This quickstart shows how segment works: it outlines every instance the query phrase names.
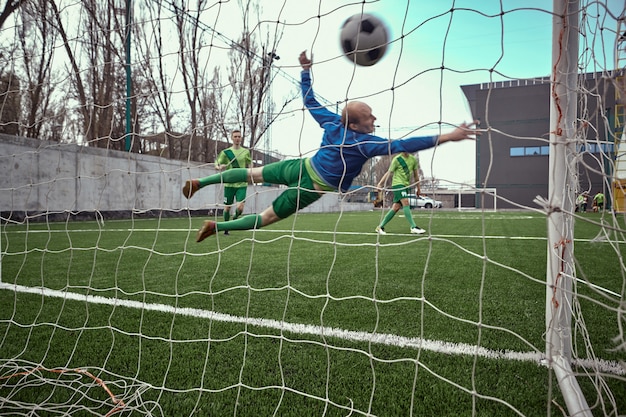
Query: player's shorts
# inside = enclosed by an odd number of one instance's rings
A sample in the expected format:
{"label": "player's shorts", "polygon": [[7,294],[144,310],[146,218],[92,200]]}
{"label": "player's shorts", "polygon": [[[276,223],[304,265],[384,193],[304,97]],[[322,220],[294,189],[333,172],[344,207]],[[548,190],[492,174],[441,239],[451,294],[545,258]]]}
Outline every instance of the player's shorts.
{"label": "player's shorts", "polygon": [[247,192],[247,187],[234,187],[224,186],[224,205],[233,205],[235,198],[237,202],[242,202],[245,200]]}
{"label": "player's shorts", "polygon": [[288,217],[293,214],[298,210],[308,206],[320,198],[321,194],[314,190],[313,182],[308,172],[305,167],[304,159],[294,159],[281,161],[269,164],[263,167],[263,180],[272,184],[282,184],[291,187],[279,195],[272,204],[274,211],[279,218],[283,219]]}
{"label": "player's shorts", "polygon": [[396,186],[392,186],[393,196],[393,202],[396,203],[400,203],[401,205],[401,200],[409,197],[409,188],[403,185],[394,185]]}

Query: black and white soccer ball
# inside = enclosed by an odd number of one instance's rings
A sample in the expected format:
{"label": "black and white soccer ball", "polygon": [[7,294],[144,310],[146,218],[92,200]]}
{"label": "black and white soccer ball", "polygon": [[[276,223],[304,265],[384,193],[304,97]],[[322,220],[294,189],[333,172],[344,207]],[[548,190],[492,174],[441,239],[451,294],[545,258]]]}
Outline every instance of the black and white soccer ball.
{"label": "black and white soccer ball", "polygon": [[376,64],[385,54],[389,40],[387,27],[382,20],[375,16],[365,13],[359,13],[348,18],[342,25],[340,35],[340,40],[343,51],[346,57],[352,62],[362,66],[370,66]]}

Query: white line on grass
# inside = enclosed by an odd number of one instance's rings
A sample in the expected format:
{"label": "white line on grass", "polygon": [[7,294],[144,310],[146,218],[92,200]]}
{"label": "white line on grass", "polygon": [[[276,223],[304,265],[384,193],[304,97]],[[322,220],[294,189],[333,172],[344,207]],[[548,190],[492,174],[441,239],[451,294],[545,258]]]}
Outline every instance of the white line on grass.
{"label": "white line on grass", "polygon": [[[384,334],[355,331],[304,324],[291,323],[268,319],[243,317],[194,308],[179,308],[164,304],[149,304],[143,302],[53,290],[42,287],[30,287],[0,282],[0,289],[10,290],[14,292],[41,295],[68,300],[87,302],[95,304],[124,307],[192,317],[230,323],[238,323],[277,330],[281,330],[296,334],[331,337],[357,342],[366,342],[403,348],[422,349],[429,351],[452,355],[473,355],[490,359],[500,359],[521,361],[542,364],[545,357],[541,352],[522,352],[489,350],[483,347],[466,344],[431,340],[414,337],[405,337],[392,334]],[[626,375],[626,369],[615,361],[579,359],[575,363],[584,367],[596,369],[600,372],[618,375]]]}

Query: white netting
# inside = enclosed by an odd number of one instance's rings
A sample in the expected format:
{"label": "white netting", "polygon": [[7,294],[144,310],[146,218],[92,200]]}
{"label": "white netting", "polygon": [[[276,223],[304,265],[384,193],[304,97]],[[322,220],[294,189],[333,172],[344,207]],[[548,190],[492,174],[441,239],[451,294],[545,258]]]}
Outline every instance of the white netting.
{"label": "white netting", "polygon": [[[561,16],[542,0],[519,6],[513,2],[419,1],[334,2],[82,1],[7,1],[0,17],[0,343],[0,415],[566,415],[575,395],[584,397],[593,415],[616,416],[626,414],[624,229],[623,154],[625,37],[623,1],[567,2],[569,14],[579,16],[576,91],[557,92],[566,79],[556,64],[567,52],[567,37],[553,38],[552,25]],[[305,110],[300,99],[298,54],[305,49],[313,58],[313,87],[321,104],[338,113],[349,100],[364,100],[372,106],[380,136],[396,138],[445,132],[478,116],[485,132],[479,140],[448,144],[419,153],[423,192],[442,202],[443,209],[413,209],[414,220],[428,233],[412,237],[401,211],[388,226],[386,237],[373,233],[389,207],[372,209],[372,195],[390,160],[385,157],[368,162],[348,193],[329,193],[301,212],[265,229],[218,234],[197,245],[194,234],[205,218],[221,220],[223,186],[208,186],[188,200],[180,194],[184,181],[213,174],[215,157],[226,147],[231,129],[240,128],[256,166],[282,159],[311,156],[319,147],[322,131]],[[355,66],[340,53],[339,27],[351,14],[372,13],[386,21],[391,38],[384,59],[370,68]],[[566,122],[567,164],[564,173],[548,166],[548,155],[554,154],[548,101],[552,98],[564,115],[571,104],[564,97],[575,92],[576,121]],[[259,183],[248,187],[245,213],[261,213],[284,188]],[[547,332],[549,306],[558,307],[566,326]],[[546,340],[563,344],[565,363],[546,355]],[[547,195],[548,185],[561,180],[567,185],[557,200]],[[559,228],[564,240],[545,248],[551,228]],[[605,204],[593,213],[592,200],[599,189],[605,193]],[[546,280],[546,269],[558,259],[556,284]],[[588,191],[588,212],[581,212],[574,199]],[[572,287],[552,288],[570,281]]]}

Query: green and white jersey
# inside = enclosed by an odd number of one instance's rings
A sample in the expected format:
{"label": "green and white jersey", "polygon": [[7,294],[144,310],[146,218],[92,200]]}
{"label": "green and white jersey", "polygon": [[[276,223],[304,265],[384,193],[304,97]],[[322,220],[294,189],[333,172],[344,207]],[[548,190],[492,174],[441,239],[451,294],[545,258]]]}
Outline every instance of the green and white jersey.
{"label": "green and white jersey", "polygon": [[[236,149],[232,146],[220,152],[215,165],[229,165],[226,169],[239,168],[249,168],[252,164],[251,155],[249,149],[242,147]],[[225,184],[231,187],[246,187],[248,182],[240,182],[238,183]]]}
{"label": "green and white jersey", "polygon": [[399,186],[409,187],[413,173],[413,172],[419,168],[419,165],[416,158],[411,153],[406,156],[402,154],[397,154],[392,161],[390,166],[389,171],[393,173],[392,187]]}

